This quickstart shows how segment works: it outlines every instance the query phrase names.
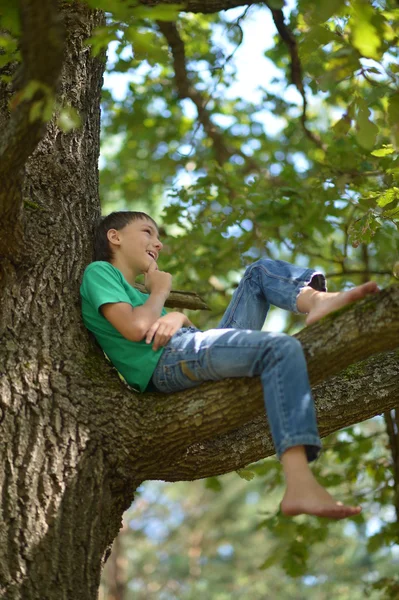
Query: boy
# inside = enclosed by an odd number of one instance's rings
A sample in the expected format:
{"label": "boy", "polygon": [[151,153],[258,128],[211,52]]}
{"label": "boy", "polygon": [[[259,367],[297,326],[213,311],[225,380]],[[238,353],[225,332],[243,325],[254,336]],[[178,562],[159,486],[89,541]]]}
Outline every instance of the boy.
{"label": "boy", "polygon": [[[346,506],[334,500],[314,477],[308,463],[316,459],[320,452],[321,446],[304,355],[299,341],[289,335],[261,331],[270,303],[288,310],[308,314],[306,324],[314,323],[327,314],[368,294],[379,292],[376,283],[369,282],[345,292],[331,293],[326,292],[324,276],[311,269],[302,269],[282,261],[260,259],[247,268],[218,327],[204,332],[196,329],[184,314],[176,311],[166,313],[164,304],[171,290],[172,276],[158,269],[157,260],[162,247],[155,221],[144,213],[121,210],[102,218],[96,223],[94,260],[85,270],[81,287],[83,321],[111,361],[128,383],[141,391],[155,391],[169,393],[198,385],[204,381],[231,377],[260,376],[268,419],[277,455],[282,464],[287,486],[281,505],[281,512],[286,515],[308,514],[339,519],[359,514],[361,507]],[[132,287],[138,274],[145,274],[146,295]]]}

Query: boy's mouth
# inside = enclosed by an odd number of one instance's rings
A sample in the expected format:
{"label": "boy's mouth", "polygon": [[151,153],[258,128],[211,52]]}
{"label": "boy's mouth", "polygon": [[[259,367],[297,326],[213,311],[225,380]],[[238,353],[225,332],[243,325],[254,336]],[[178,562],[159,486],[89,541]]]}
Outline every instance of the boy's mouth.
{"label": "boy's mouth", "polygon": [[155,253],[151,252],[152,251],[147,251],[147,254],[151,256],[153,259],[154,260],[156,261],[157,258]]}

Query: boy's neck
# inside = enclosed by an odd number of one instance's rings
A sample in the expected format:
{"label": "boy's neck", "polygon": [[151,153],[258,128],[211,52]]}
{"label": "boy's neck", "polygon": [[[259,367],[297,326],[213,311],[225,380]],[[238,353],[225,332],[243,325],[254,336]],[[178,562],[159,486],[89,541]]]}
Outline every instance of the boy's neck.
{"label": "boy's neck", "polygon": [[117,268],[121,272],[128,283],[133,286],[138,275],[139,275],[134,268],[130,265],[126,264],[126,261],[124,261],[118,257],[115,257],[111,262],[112,265]]}

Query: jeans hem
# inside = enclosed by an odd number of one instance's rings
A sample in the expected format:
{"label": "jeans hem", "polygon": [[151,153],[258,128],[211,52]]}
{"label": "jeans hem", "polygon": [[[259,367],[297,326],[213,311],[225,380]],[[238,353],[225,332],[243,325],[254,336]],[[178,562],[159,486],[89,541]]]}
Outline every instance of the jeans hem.
{"label": "jeans hem", "polygon": [[298,310],[297,303],[299,292],[311,282],[314,276],[319,275],[325,276],[321,272],[311,269],[307,269],[302,273],[301,277],[296,280],[297,284],[292,294],[291,303],[291,311],[296,314],[304,314]]}
{"label": "jeans hem", "polygon": [[308,462],[312,462],[320,455],[322,448],[321,442],[319,437],[314,435],[304,434],[306,435],[293,436],[279,444],[276,450],[277,457],[281,462],[281,457],[285,451],[292,447],[301,445],[305,446],[306,455],[307,455]]}

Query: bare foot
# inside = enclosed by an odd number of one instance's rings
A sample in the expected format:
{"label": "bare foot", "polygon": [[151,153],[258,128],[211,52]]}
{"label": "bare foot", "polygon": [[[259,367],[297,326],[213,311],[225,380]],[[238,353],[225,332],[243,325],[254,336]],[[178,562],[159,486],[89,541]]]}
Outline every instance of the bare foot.
{"label": "bare foot", "polygon": [[284,515],[291,516],[295,516],[301,514],[306,514],[339,520],[348,517],[354,516],[360,513],[362,509],[360,506],[346,506],[334,499],[313,477],[306,485],[300,487],[294,486],[288,487],[281,503],[281,511]]}
{"label": "bare foot", "polygon": [[314,295],[314,305],[311,309],[306,319],[306,325],[309,325],[317,321],[328,314],[337,310],[350,303],[360,299],[367,295],[379,292],[379,288],[375,282],[371,281],[347,291],[333,293],[325,292],[320,292]]}

